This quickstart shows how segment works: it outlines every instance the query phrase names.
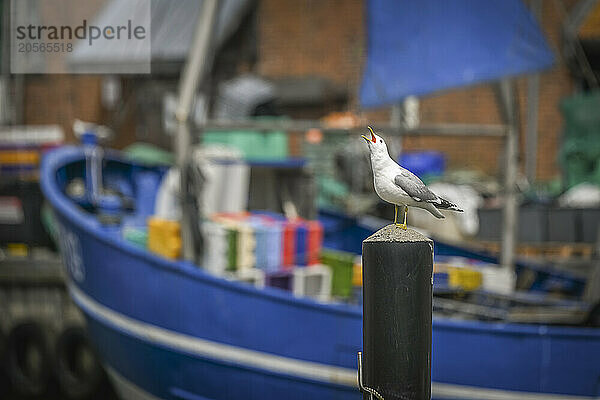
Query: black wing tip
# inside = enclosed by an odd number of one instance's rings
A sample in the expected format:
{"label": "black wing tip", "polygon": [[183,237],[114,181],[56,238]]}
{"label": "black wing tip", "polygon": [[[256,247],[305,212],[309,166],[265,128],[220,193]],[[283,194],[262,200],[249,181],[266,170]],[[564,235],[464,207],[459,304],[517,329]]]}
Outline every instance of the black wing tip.
{"label": "black wing tip", "polygon": [[440,198],[441,202],[439,208],[445,209],[458,212],[464,212],[462,209],[458,208],[458,206],[443,198]]}

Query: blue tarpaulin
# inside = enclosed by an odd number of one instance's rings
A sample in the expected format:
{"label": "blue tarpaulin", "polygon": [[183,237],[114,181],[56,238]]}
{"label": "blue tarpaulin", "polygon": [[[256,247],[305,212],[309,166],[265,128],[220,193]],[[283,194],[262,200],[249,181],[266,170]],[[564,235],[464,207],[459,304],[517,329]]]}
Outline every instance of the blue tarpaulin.
{"label": "blue tarpaulin", "polygon": [[365,107],[374,107],[395,104],[410,95],[422,95],[440,90],[494,80],[509,76],[541,70],[552,66],[554,58],[537,22],[520,0],[418,0],[368,0],[368,34],[367,57],[360,95],[361,104]]}

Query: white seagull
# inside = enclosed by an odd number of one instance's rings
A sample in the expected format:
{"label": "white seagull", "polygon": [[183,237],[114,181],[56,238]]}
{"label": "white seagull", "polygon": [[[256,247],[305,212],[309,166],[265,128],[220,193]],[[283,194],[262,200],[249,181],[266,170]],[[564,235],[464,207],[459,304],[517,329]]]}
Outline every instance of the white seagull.
{"label": "white seagull", "polygon": [[[406,222],[409,206],[419,207],[428,211],[437,218],[445,218],[439,210],[444,209],[461,212],[463,211],[454,204],[445,199],[438,196],[434,193],[413,173],[397,164],[389,155],[384,139],[374,133],[372,129],[368,127],[371,133],[371,138],[361,135],[368,143],[373,174],[375,191],[382,200],[395,205],[395,213],[394,224],[406,230]],[[402,206],[404,210],[403,223],[398,225],[397,218],[398,206]]]}

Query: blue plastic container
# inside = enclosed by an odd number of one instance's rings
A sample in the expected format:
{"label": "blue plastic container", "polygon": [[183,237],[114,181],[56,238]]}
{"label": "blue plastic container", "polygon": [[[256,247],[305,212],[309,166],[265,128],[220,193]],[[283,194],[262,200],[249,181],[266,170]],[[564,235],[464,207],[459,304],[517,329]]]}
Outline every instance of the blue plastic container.
{"label": "blue plastic container", "polygon": [[444,154],[436,151],[421,151],[417,152],[410,152],[401,154],[399,161],[400,165],[422,178],[426,176],[439,176],[444,174],[446,161]]}

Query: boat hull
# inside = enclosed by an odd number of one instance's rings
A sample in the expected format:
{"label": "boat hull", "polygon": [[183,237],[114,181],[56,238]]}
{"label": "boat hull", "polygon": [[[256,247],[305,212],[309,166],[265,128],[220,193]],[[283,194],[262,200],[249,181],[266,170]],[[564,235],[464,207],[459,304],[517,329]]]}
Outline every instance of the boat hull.
{"label": "boat hull", "polygon": [[107,365],[119,375],[158,398],[185,398],[172,393],[191,393],[202,398],[297,398],[326,396],[333,399],[359,397],[356,388],[355,356],[360,347],[361,318],[359,309],[333,308],[308,301],[299,302],[285,293],[274,290],[259,291],[239,283],[225,281],[205,274],[194,266],[183,264],[176,267],[166,260],[156,259],[152,262],[139,254],[130,254],[88,235],[62,221],[60,230],[69,277],[69,290],[75,302],[85,313],[93,342]]}
{"label": "boat hull", "polygon": [[[194,265],[162,259],[120,239],[118,231],[99,224],[93,217],[77,207],[63,193],[65,166],[82,160],[81,150],[67,147],[49,154],[44,161],[42,187],[55,212],[59,224],[61,249],[65,261],[71,295],[86,316],[91,338],[115,383],[127,396],[166,399],[303,399],[307,398],[358,399],[356,357],[362,342],[362,316],[359,307],[318,303],[312,300],[295,298],[287,292],[269,288],[261,289],[211,276]],[[532,399],[543,398],[588,399],[597,396],[600,373],[600,332],[595,329],[527,326],[433,319],[432,391],[434,398],[467,398]]]}

